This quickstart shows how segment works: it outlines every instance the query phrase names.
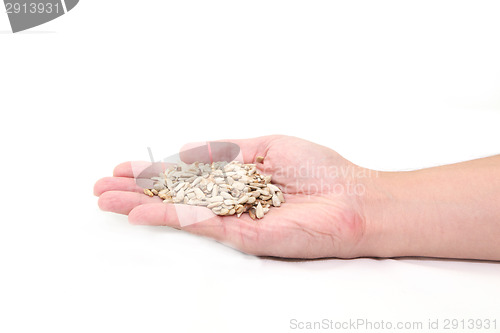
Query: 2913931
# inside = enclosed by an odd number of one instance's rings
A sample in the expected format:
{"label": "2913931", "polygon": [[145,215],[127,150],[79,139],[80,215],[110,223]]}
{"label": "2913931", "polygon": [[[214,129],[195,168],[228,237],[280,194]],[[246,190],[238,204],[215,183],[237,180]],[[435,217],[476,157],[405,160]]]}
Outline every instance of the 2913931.
{"label": "2913931", "polygon": [[56,4],[50,3],[19,3],[14,2],[10,3],[5,3],[6,9],[6,14],[43,14],[62,13],[63,11],[59,3],[54,3]]}

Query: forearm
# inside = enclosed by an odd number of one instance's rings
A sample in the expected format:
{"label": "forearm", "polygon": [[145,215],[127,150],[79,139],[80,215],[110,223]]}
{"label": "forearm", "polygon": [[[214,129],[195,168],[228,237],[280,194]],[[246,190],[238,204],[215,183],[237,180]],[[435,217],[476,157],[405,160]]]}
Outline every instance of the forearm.
{"label": "forearm", "polygon": [[383,257],[406,256],[419,256],[500,260],[500,155],[456,164],[408,172],[383,172],[368,180],[367,188],[370,189],[365,197],[364,206],[367,232],[369,236],[368,247],[377,256]]}

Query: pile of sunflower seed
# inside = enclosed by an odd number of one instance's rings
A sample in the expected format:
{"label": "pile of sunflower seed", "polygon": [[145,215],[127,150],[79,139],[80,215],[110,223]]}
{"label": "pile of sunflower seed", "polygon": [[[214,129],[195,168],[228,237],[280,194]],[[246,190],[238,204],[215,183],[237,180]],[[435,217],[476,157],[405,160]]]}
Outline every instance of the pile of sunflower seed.
{"label": "pile of sunflower seed", "polygon": [[262,219],[272,206],[279,207],[285,200],[282,192],[279,187],[271,183],[271,176],[260,175],[255,164],[243,164],[236,161],[232,162],[217,162],[206,164],[198,162],[191,164],[182,163],[171,166],[165,172],[161,172],[158,177],[151,177],[154,182],[152,189],[144,189],[144,193],[150,197],[157,196],[163,199],[165,203],[175,203],[201,206],[205,206],[218,215],[235,215],[239,217],[246,211],[252,219]]}

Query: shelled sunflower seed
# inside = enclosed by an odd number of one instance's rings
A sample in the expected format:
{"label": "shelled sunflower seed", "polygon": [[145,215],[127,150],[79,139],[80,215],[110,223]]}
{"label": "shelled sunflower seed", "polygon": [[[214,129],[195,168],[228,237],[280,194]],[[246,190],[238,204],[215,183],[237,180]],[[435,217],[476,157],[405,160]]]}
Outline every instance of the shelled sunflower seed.
{"label": "shelled sunflower seed", "polygon": [[279,207],[285,200],[281,188],[271,183],[271,176],[261,175],[254,164],[244,164],[234,161],[232,162],[216,162],[209,164],[198,162],[191,164],[182,163],[169,167],[165,172],[161,172],[158,177],[151,177],[154,182],[152,189],[144,189],[144,193],[150,197],[158,196],[166,203],[175,203],[201,206],[205,206],[217,215],[235,215],[239,217],[246,211],[252,219],[261,219],[273,207]]}

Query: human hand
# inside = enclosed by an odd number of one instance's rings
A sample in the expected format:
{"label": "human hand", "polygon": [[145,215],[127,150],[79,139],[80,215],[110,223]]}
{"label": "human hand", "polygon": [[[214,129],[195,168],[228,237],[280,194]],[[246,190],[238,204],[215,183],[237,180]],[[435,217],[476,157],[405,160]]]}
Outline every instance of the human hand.
{"label": "human hand", "polygon": [[[365,190],[363,179],[370,171],[354,165],[330,149],[298,138],[285,136],[268,136],[251,139],[241,140],[224,140],[238,145],[241,150],[244,163],[255,163],[256,156],[264,156],[264,162],[256,165],[262,174],[272,175],[273,183],[278,185],[283,191],[286,201],[280,208],[273,208],[260,220],[253,220],[245,213],[239,219],[235,216],[214,216],[197,223],[180,223],[177,211],[173,204],[165,204],[157,197],[149,197],[143,194],[143,189],[137,185],[132,168],[136,163],[127,162],[119,165],[114,170],[113,177],[103,178],[95,184],[94,192],[99,198],[98,205],[103,210],[128,215],[132,224],[168,226],[184,230],[196,234],[209,237],[247,253],[256,255],[295,258],[308,258],[331,257],[351,258],[370,254],[368,235],[368,230],[363,211],[363,198]],[[200,209],[208,211],[205,207],[184,206],[193,213],[192,218],[195,219]],[[197,159],[190,156],[193,160],[185,162],[193,162]],[[142,163],[146,168],[150,163]]]}

